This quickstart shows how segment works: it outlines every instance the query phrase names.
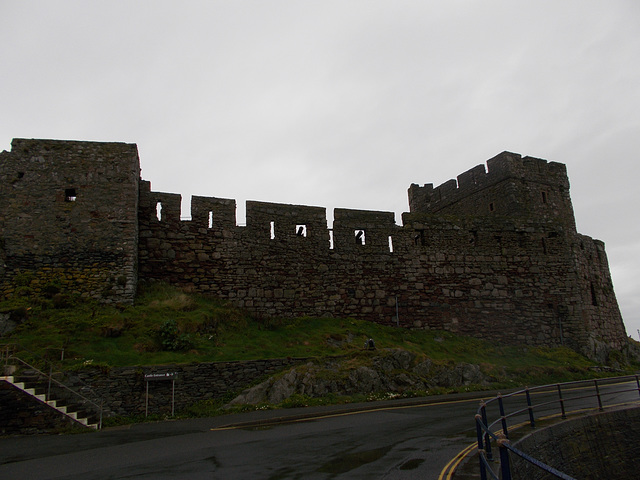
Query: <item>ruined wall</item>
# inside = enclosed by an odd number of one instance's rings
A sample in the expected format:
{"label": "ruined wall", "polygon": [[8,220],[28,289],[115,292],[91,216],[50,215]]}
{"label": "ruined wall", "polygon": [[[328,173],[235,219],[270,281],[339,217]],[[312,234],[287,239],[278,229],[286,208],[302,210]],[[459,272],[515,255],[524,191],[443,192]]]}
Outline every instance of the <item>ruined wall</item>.
{"label": "ruined wall", "polygon": [[13,139],[11,152],[0,152],[0,275],[0,293],[7,295],[42,291],[85,294],[109,300],[131,302],[135,294],[137,255],[137,219],[139,164],[136,146],[132,144]]}

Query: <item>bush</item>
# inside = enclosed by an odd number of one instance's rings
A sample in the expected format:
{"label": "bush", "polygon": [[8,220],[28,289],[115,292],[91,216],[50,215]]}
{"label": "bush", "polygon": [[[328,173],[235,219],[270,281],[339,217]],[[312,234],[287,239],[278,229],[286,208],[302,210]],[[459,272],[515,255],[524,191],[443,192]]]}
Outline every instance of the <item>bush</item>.
{"label": "bush", "polygon": [[161,349],[167,351],[184,351],[193,348],[193,343],[188,335],[180,333],[178,326],[175,320],[167,320],[162,326],[159,332],[159,334]]}

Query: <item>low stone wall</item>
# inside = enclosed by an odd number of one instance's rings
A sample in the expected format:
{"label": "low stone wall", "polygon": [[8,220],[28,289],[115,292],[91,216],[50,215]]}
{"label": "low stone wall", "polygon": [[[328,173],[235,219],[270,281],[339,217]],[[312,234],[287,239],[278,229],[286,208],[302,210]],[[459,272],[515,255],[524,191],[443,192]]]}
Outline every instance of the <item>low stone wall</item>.
{"label": "low stone wall", "polygon": [[91,388],[93,394],[102,399],[106,416],[115,415],[125,416],[145,414],[147,410],[149,414],[162,414],[171,413],[173,399],[173,407],[178,411],[203,400],[222,398],[229,392],[239,391],[260,379],[306,360],[298,358],[247,361],[200,363],[156,366],[112,368],[105,370],[98,367],[84,369],[78,372],[68,373],[66,384],[75,390],[89,396],[87,386]]}
{"label": "low stone wall", "polygon": [[[600,479],[623,479],[636,478],[640,469],[640,407],[595,414],[563,422],[535,432],[518,441],[515,446],[529,455],[569,475],[581,480]],[[556,478],[513,454],[511,458],[513,479],[538,480]]]}

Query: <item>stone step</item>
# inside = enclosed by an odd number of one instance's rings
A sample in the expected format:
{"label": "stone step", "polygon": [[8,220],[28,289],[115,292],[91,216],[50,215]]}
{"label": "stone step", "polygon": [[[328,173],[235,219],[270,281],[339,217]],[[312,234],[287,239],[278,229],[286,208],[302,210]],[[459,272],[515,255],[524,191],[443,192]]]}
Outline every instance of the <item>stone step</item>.
{"label": "stone step", "polygon": [[56,400],[47,400],[46,395],[44,394],[36,394],[36,388],[26,388],[24,382],[15,382],[13,376],[1,376],[0,380],[4,380],[36,399],[81,424],[89,428],[97,430],[99,425],[95,424],[89,424],[88,418],[78,418],[78,413],[73,411],[68,411],[67,406],[62,405],[58,405]]}

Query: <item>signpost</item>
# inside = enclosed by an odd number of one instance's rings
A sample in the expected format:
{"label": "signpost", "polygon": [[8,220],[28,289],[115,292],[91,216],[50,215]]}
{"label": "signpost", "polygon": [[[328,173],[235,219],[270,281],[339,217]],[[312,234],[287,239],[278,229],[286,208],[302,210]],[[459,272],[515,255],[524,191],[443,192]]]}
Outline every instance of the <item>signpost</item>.
{"label": "signpost", "polygon": [[162,381],[171,380],[172,384],[172,395],[171,400],[172,406],[171,413],[172,417],[174,415],[175,399],[175,380],[177,377],[177,372],[166,372],[164,373],[155,373],[145,374],[144,379],[146,383],[145,413],[145,417],[149,416],[148,415],[148,410],[149,388],[149,382],[154,381]]}

